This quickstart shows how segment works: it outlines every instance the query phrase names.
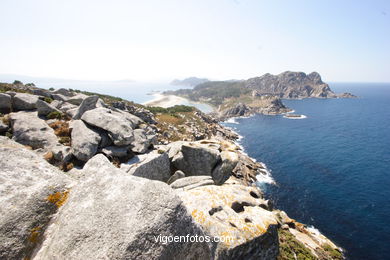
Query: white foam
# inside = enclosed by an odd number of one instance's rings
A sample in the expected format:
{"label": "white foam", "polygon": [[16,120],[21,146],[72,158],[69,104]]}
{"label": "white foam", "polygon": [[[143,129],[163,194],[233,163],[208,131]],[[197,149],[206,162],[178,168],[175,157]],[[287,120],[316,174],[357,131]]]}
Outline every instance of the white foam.
{"label": "white foam", "polygon": [[308,117],[304,115],[300,115],[299,117],[295,117],[283,116],[284,118],[291,119],[304,119]]}
{"label": "white foam", "polygon": [[308,226],[307,229],[308,231],[318,236],[322,234],[321,233],[318,229],[313,226]]}
{"label": "white foam", "polygon": [[265,173],[261,173],[257,175],[256,176],[257,182],[259,183],[276,184],[276,183],[272,176],[271,172],[266,166],[264,163],[260,162],[260,163],[263,167],[263,170],[261,170]]}
{"label": "white foam", "polygon": [[222,123],[238,124],[240,123],[238,122],[237,122],[235,117],[231,117],[233,118],[230,118],[227,120]]}
{"label": "white foam", "polygon": [[[260,162],[259,162],[262,167],[263,168],[261,173],[257,175],[256,176],[256,180],[257,184],[261,185],[262,184],[276,184],[275,180],[272,177],[271,171],[270,171],[264,163]],[[252,160],[256,163],[258,161],[254,158],[250,157],[245,151],[245,149],[241,143],[244,137],[237,132],[236,129],[232,128],[233,127],[223,126],[238,135],[238,139],[234,142],[240,149],[242,153],[243,154],[247,156]],[[222,123],[229,123],[228,121],[232,119],[236,122],[237,125],[239,123],[235,121],[238,118],[248,118],[253,116],[255,115],[250,115],[252,116],[244,117],[235,117],[231,118],[224,122]]]}

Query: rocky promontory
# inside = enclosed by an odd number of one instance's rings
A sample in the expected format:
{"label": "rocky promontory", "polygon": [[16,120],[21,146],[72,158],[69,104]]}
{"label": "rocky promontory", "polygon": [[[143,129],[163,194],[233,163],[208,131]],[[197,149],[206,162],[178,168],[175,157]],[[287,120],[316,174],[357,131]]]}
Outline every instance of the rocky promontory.
{"label": "rocky promontory", "polygon": [[215,107],[214,116],[220,120],[224,120],[230,117],[245,116],[257,113],[266,114],[280,114],[292,111],[283,104],[282,99],[322,98],[356,98],[350,93],[335,94],[330,88],[329,85],[323,82],[319,73],[315,72],[310,73],[286,71],[277,75],[273,75],[268,73],[262,76],[248,79],[249,80],[225,81],[208,81],[197,85],[192,89],[182,89],[174,91],[166,91],[165,94],[176,95],[187,98],[193,101],[207,103]]}
{"label": "rocky promontory", "polygon": [[289,217],[285,212],[274,208],[255,184],[256,176],[266,171],[263,165],[252,160],[234,142],[237,136],[217,123],[214,119],[193,108],[183,107],[149,110],[142,106],[119,98],[67,89],[47,90],[21,84],[1,84],[0,153],[0,239],[0,259],[295,259],[343,259],[341,250],[326,237]]}

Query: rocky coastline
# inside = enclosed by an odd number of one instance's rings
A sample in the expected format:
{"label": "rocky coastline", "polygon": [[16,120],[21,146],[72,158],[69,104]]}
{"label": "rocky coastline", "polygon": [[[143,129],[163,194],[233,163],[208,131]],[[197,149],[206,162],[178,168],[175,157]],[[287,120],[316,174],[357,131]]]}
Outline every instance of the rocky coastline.
{"label": "rocky coastline", "polygon": [[[283,211],[274,208],[255,184],[257,175],[264,174],[265,167],[247,156],[235,143],[238,137],[235,133],[219,124],[216,119],[195,109],[182,108],[154,111],[143,106],[118,98],[66,89],[50,90],[40,89],[30,85],[0,83],[0,91],[0,172],[0,214],[0,259],[294,259],[344,259],[342,250],[326,237],[291,218]],[[163,243],[155,237],[184,237],[188,235],[202,237],[229,237],[229,241],[210,241]],[[243,105],[229,114],[247,113],[248,109]]]}
{"label": "rocky coastline", "polygon": [[192,101],[207,103],[215,107],[212,115],[219,120],[223,121],[233,117],[248,116],[255,114],[262,114],[271,115],[287,113],[293,111],[285,106],[282,101],[284,99],[325,98],[357,98],[352,93],[345,93],[337,94],[332,91],[327,83],[323,82],[319,73],[315,72],[310,73],[286,71],[277,75],[267,73],[259,77],[251,78],[247,80],[227,81],[206,81],[198,84],[192,89],[183,89],[163,92],[167,95],[175,95],[186,98]]}

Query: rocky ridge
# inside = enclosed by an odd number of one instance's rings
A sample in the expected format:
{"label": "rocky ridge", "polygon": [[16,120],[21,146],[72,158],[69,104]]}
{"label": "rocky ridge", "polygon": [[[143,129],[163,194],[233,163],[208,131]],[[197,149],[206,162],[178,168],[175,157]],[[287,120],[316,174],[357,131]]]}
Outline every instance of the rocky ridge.
{"label": "rocky ridge", "polygon": [[335,94],[330,88],[329,85],[323,82],[319,73],[315,72],[310,73],[286,71],[277,75],[273,75],[268,73],[261,76],[239,81],[209,81],[197,85],[192,89],[182,89],[174,91],[165,91],[166,94],[181,96],[197,102],[204,102],[214,106],[215,108],[214,116],[220,120],[225,120],[231,117],[246,116],[257,113],[266,114],[280,114],[292,111],[283,104],[282,99],[322,98],[356,98],[350,93]]}
{"label": "rocky ridge", "polygon": [[[107,102],[96,96],[89,96],[65,89],[53,91],[23,86],[8,86],[8,90],[0,95],[6,95],[1,120],[0,155],[0,201],[3,206],[0,210],[0,259],[28,258],[33,259],[232,259],[240,258],[284,259],[291,254],[303,254],[310,259],[342,259],[341,250],[328,239],[287,216],[285,212],[273,208],[271,203],[264,198],[261,191],[254,183],[258,174],[263,174],[265,168],[244,154],[234,142],[236,135],[219,125],[214,119],[198,111],[169,115],[175,118],[180,115],[189,119],[182,118],[186,129],[180,134],[188,140],[172,140],[178,126],[171,119],[123,101],[114,100]],[[155,239],[159,236],[188,236],[224,237],[232,240],[167,243]],[[40,114],[39,107],[51,108]]]}

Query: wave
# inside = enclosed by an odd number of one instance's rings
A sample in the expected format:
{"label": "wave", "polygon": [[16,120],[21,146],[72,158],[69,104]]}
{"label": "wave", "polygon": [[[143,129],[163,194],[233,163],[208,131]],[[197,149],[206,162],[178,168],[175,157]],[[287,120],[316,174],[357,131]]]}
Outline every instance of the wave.
{"label": "wave", "polygon": [[260,184],[266,183],[267,184],[271,184],[275,185],[276,183],[272,176],[271,172],[264,163],[260,162],[260,163],[263,167],[260,174],[256,175],[257,183]]}
{"label": "wave", "polygon": [[239,122],[237,122],[235,117],[231,117],[233,118],[230,118],[224,121],[223,123],[235,124],[239,124]]}
{"label": "wave", "polygon": [[292,119],[304,119],[308,117],[304,115],[300,115],[299,117],[290,117],[285,115],[284,117],[283,115],[283,118]]}
{"label": "wave", "polygon": [[[276,185],[276,183],[272,176],[271,172],[263,162],[259,162],[259,164],[263,167],[258,175],[256,175],[256,181],[257,185],[266,184],[271,184]],[[241,142],[244,137],[244,136],[241,135],[236,131],[237,130],[230,127],[228,127],[224,126],[229,129],[238,135],[238,139],[234,142],[241,150],[242,154],[246,155],[247,156],[252,160],[255,162],[257,162],[258,161],[254,158],[249,156],[245,151],[245,149],[241,143]]]}
{"label": "wave", "polygon": [[256,115],[257,114],[252,114],[248,116],[244,116],[232,117],[222,122],[222,123],[235,124],[239,124],[241,123],[236,120],[239,119],[245,119],[250,118]]}

